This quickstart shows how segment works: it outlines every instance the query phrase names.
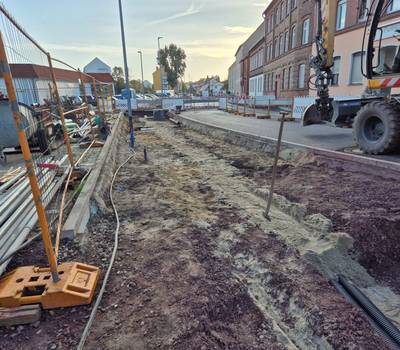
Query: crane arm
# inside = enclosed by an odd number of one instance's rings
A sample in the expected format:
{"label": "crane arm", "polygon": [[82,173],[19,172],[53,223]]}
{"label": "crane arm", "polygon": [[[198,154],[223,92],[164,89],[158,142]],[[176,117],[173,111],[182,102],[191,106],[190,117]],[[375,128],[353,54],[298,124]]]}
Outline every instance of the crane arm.
{"label": "crane arm", "polygon": [[315,72],[315,86],[317,90],[318,98],[316,102],[316,106],[319,113],[319,119],[322,120],[330,121],[333,113],[332,100],[329,95],[329,85],[331,84],[333,77],[332,69],[334,62],[334,45],[336,26],[337,0],[316,0],[317,10],[317,30],[315,42],[316,46],[316,55],[311,59],[310,66]]}

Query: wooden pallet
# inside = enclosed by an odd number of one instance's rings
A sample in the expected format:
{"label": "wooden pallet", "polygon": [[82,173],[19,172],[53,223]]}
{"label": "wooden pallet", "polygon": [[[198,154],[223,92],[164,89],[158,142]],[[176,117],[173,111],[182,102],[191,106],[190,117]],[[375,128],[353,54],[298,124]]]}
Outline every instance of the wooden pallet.
{"label": "wooden pallet", "polygon": [[259,119],[271,119],[271,116],[269,115],[257,115],[256,118]]}

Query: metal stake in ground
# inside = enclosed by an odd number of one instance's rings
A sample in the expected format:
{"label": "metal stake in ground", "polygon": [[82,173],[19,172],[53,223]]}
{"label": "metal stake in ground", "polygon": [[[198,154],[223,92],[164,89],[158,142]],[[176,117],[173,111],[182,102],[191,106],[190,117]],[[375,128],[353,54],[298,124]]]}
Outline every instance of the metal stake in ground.
{"label": "metal stake in ground", "polygon": [[272,203],[274,191],[278,163],[281,145],[283,133],[284,125],[286,117],[289,114],[285,111],[281,111],[283,112],[280,112],[281,116],[281,121],[279,131],[274,162],[272,174],[271,186],[270,188],[268,201],[266,210],[264,214],[265,217],[269,220],[271,220],[269,214]]}

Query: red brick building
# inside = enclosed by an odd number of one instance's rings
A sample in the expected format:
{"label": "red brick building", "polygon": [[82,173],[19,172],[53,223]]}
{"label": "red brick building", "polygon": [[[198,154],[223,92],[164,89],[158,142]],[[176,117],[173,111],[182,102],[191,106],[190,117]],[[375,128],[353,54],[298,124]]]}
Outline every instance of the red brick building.
{"label": "red brick building", "polygon": [[309,95],[308,81],[310,74],[309,62],[311,57],[314,34],[315,2],[312,0],[273,0],[264,12],[265,26],[265,59],[264,72],[265,76],[264,93],[269,96],[277,93],[278,97],[287,97]]}

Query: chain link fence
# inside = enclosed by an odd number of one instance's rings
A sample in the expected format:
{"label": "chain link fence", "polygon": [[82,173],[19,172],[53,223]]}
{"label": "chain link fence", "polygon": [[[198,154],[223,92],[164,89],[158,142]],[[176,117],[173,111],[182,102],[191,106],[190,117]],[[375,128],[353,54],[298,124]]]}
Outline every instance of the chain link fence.
{"label": "chain link fence", "polygon": [[87,154],[87,147],[80,147],[82,140],[87,142],[91,147],[100,131],[107,124],[106,117],[113,111],[112,96],[113,86],[109,83],[102,82],[62,61],[54,58],[20,26],[3,5],[0,4],[0,57],[1,78],[0,83],[0,274],[4,271],[13,254],[24,244],[38,221],[47,256],[55,279],[61,227],[65,218],[63,214],[67,200],[66,195],[69,182],[76,176],[77,166]]}

